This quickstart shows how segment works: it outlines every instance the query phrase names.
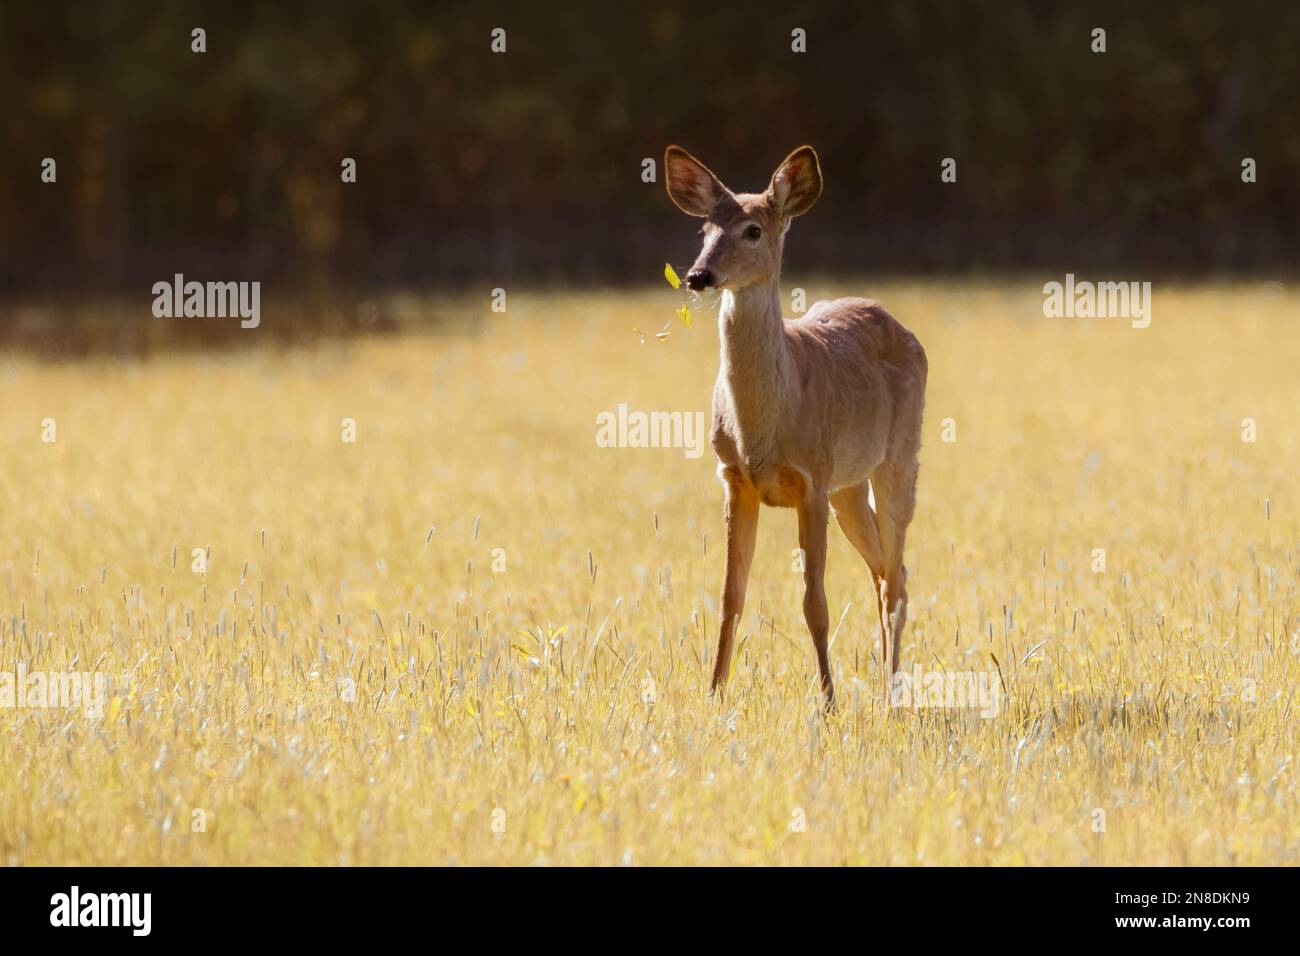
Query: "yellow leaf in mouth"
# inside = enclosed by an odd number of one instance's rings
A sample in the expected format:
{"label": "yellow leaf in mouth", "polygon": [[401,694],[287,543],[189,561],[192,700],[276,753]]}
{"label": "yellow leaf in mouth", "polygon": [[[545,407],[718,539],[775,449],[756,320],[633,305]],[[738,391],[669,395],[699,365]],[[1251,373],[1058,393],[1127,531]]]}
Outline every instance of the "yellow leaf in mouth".
{"label": "yellow leaf in mouth", "polygon": [[676,311],[677,316],[686,327],[690,328],[692,324],[692,315],[689,306],[684,304],[678,309]]}
{"label": "yellow leaf in mouth", "polygon": [[682,284],[671,264],[665,264],[664,273],[666,279],[674,289],[679,289]]}

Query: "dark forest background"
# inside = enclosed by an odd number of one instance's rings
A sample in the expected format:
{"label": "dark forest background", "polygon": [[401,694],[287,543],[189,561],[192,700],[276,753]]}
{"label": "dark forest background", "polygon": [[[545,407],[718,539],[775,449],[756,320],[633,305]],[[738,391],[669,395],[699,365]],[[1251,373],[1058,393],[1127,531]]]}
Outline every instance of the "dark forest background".
{"label": "dark forest background", "polygon": [[[318,0],[312,3],[3,3],[0,10],[0,295],[15,298],[135,291],[180,271],[190,278],[278,280],[307,287],[456,286],[470,281],[653,282],[688,232],[658,183],[643,184],[640,164],[674,142],[692,149],[736,189],[762,189],[778,160],[805,141],[821,152],[827,190],[788,256],[792,265],[858,273],[1108,268],[1138,275],[1294,274],[1300,242],[1300,3],[1098,4],[909,2],[726,4],[698,2],[504,4]],[[58,159],[57,185],[39,182],[45,156]],[[957,158],[958,183],[940,183],[940,161]],[[340,183],[342,157],[358,161],[357,184]],[[488,49],[494,27],[507,29],[507,54]],[[207,29],[207,53],[190,52],[192,28]],[[1258,161],[1258,183],[1242,184],[1241,160]],[[1092,54],[1090,31],[1107,29],[1107,53]],[[794,27],[807,30],[807,53],[790,51]]]}

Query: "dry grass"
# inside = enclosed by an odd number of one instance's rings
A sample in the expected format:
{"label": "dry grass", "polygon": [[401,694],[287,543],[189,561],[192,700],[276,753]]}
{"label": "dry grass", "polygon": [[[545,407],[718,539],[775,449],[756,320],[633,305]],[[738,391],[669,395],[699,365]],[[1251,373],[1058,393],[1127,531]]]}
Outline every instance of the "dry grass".
{"label": "dry grass", "polygon": [[[678,303],[667,287],[640,295],[511,295],[509,309],[463,330],[283,351],[51,365],[12,357],[0,369],[0,671],[99,669],[114,681],[103,717],[57,709],[0,709],[0,861],[25,864],[484,863],[1298,864],[1300,857],[1294,715],[1300,644],[1296,293],[1268,285],[1156,291],[1152,328],[1133,331],[1124,320],[1044,320],[1039,280],[997,285],[806,283],[811,298],[869,288],[927,344],[931,370],[919,508],[907,551],[913,605],[903,665],[1001,671],[1009,694],[998,714],[882,708],[876,614],[861,561],[834,529],[827,586],[833,622],[851,604],[832,651],[842,707],[827,721],[819,715],[811,647],[802,620],[793,513],[764,509],[742,645],[725,705],[705,698],[722,568],[720,498],[711,460],[666,450],[596,448],[594,416],[625,401],[634,409],[706,410],[718,354],[710,318],[642,345],[631,329],[658,330]],[[211,548],[206,576],[190,571],[192,548]],[[341,418],[357,420],[357,444],[340,441]],[[1258,420],[1258,442],[1241,441],[1244,417]],[[43,418],[57,420],[57,442],[41,442]],[[942,419],[955,419],[957,442],[940,442]],[[1093,548],[1106,549],[1106,573],[1092,571]]]}

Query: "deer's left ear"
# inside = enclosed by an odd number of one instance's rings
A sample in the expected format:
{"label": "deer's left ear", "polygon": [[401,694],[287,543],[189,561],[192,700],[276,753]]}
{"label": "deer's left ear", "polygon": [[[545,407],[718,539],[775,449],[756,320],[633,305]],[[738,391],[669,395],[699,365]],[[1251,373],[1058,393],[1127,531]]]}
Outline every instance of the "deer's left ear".
{"label": "deer's left ear", "polygon": [[805,145],[792,152],[780,165],[773,176],[769,189],[783,216],[792,217],[804,214],[814,205],[822,190],[822,178],[817,154],[811,146]]}

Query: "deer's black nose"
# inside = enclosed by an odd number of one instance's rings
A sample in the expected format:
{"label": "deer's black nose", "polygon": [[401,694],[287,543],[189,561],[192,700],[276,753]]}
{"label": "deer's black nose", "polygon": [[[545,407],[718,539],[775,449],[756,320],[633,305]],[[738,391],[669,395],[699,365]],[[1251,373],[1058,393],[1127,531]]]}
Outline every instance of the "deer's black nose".
{"label": "deer's black nose", "polygon": [[686,283],[689,288],[694,291],[698,291],[710,287],[714,284],[714,276],[711,270],[705,269],[698,269],[689,272],[686,278]]}

